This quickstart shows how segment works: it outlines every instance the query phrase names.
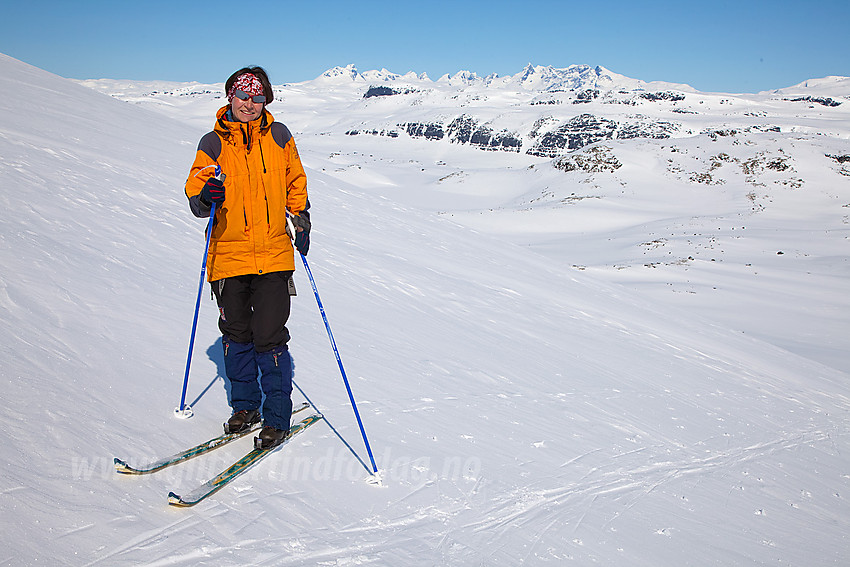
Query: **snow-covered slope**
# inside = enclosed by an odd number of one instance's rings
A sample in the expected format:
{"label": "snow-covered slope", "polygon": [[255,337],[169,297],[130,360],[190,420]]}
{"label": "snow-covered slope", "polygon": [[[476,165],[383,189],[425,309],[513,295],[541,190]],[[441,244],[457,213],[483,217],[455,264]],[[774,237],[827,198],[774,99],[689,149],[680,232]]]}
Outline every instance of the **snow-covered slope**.
{"label": "snow-covered slope", "polygon": [[[203,223],[189,214],[181,188],[197,142],[219,101],[213,91],[180,97],[177,89],[207,90],[206,86],[173,85],[169,95],[125,94],[157,104],[128,104],[5,57],[0,57],[0,174],[4,211],[0,224],[2,381],[3,562],[7,564],[290,565],[406,565],[629,564],[840,564],[849,553],[848,375],[827,357],[803,356],[738,329],[653,289],[645,275],[627,286],[615,281],[620,274],[715,274],[695,260],[666,266],[663,250],[686,247],[707,254],[717,239],[738,282],[740,317],[764,315],[759,299],[785,290],[802,308],[840,304],[847,253],[828,237],[817,241],[817,270],[794,277],[754,252],[754,242],[803,266],[785,239],[837,218],[833,205],[848,202],[841,162],[820,157],[821,144],[835,154],[842,138],[759,136],[684,139],[674,150],[669,141],[610,141],[567,154],[623,163],[611,174],[561,171],[547,158],[404,137],[346,135],[356,112],[368,113],[373,101],[309,83],[280,87],[284,102],[270,108],[294,130],[308,172],[315,229],[309,258],[383,476],[383,488],[365,483],[366,471],[325,424],[320,424],[208,501],[190,510],[167,508],[165,493],[206,480],[246,446],[240,444],[148,478],[118,477],[111,469],[112,455],[138,460],[179,450],[215,434],[228,411],[212,302],[204,300],[189,395],[197,415],[188,421],[175,420],[203,243]],[[291,325],[297,382],[363,458],[364,448],[307,282],[301,270]],[[719,223],[721,238],[679,235],[635,249],[626,242],[645,231],[665,231],[682,219]],[[735,217],[760,204],[777,215],[739,250],[723,236],[760,217]],[[781,171],[747,161],[763,150],[768,165],[794,141],[790,165],[806,184],[786,188]],[[823,343],[846,336],[847,315],[832,313],[836,327],[811,329]],[[768,279],[746,280],[737,262],[745,256]],[[810,191],[815,179],[835,181],[831,194]],[[34,115],[17,105],[22,92],[38,101]],[[680,190],[675,199],[652,186],[660,178]],[[721,185],[689,180],[691,172],[728,180]],[[646,251],[655,269],[634,265]],[[828,225],[846,245],[846,227]],[[754,199],[738,193],[754,183]]]}

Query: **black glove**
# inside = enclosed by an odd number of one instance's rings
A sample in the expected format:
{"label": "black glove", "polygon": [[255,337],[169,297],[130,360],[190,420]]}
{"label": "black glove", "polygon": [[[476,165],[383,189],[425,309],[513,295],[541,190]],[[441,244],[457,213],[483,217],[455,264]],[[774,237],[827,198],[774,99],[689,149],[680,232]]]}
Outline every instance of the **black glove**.
{"label": "black glove", "polygon": [[200,200],[209,207],[213,203],[219,204],[225,200],[225,188],[223,182],[215,177],[210,177],[202,189],[200,195]]}
{"label": "black glove", "polygon": [[308,252],[310,243],[309,235],[311,227],[311,223],[309,214],[306,210],[301,213],[290,217],[293,225],[296,229],[296,233],[294,239],[294,244],[296,248],[302,255],[306,256]]}

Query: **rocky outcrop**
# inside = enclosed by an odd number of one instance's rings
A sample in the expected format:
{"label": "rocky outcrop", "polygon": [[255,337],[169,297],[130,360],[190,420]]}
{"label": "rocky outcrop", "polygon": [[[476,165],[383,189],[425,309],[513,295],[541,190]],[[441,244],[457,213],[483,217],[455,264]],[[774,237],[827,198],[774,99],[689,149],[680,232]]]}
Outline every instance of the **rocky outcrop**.
{"label": "rocky outcrop", "polygon": [[385,86],[371,86],[364,95],[365,99],[376,97],[400,95],[417,93],[420,90],[412,88],[396,88]]}
{"label": "rocky outcrop", "polygon": [[[842,175],[850,177],[850,155],[835,155],[825,154],[827,158],[834,160],[840,166],[837,172]],[[843,206],[850,207],[850,204]]]}
{"label": "rocky outcrop", "polygon": [[555,157],[600,141],[610,139],[633,139],[637,138],[666,139],[680,127],[676,123],[654,120],[644,117],[637,117],[635,121],[622,123],[588,114],[582,114],[542,134],[535,132],[536,142],[526,153],[541,157]]}
{"label": "rocky outcrop", "polygon": [[564,153],[569,150],[575,150],[598,141],[612,138],[617,126],[615,121],[597,117],[591,114],[583,114],[569,120],[556,128],[541,135],[535,145],[525,153],[541,157],[555,157]]}
{"label": "rocky outcrop", "polygon": [[397,138],[399,134],[394,130],[389,130],[381,129],[383,130],[372,129],[364,130],[352,129],[345,132],[345,134],[353,136],[361,134],[370,134],[374,136],[384,136],[393,138]]}
{"label": "rocky outcrop", "polygon": [[799,97],[787,99],[782,100],[793,102],[804,102],[821,104],[821,105],[829,107],[837,107],[842,103],[831,98],[825,97],[816,97],[806,96],[804,97]]}
{"label": "rocky outcrop", "polygon": [[669,92],[645,92],[640,94],[641,98],[654,102],[663,101],[677,102],[685,99],[685,95],[667,91]]}
{"label": "rocky outcrop", "polygon": [[523,142],[515,135],[505,130],[494,132],[492,128],[486,125],[480,125],[476,119],[466,115],[462,115],[451,122],[446,129],[450,141],[462,144],[469,144],[484,150],[500,150],[514,152],[519,152]]}
{"label": "rocky outcrop", "polygon": [[430,140],[440,140],[446,137],[450,142],[473,146],[483,150],[497,150],[513,152],[520,152],[522,145],[522,140],[514,134],[506,130],[494,131],[492,127],[480,124],[476,119],[467,115],[463,115],[454,119],[447,125],[438,122],[426,123],[416,122],[400,124],[400,128],[413,138],[424,138]]}
{"label": "rocky outcrop", "polygon": [[666,121],[649,119],[648,117],[640,117],[635,122],[621,123],[616,133],[616,139],[634,139],[638,138],[659,139],[663,139],[670,138],[672,133],[678,130],[679,126],[674,123]]}
{"label": "rocky outcrop", "polygon": [[616,157],[611,149],[603,145],[599,145],[584,151],[557,158],[552,163],[554,167],[566,172],[577,171],[588,173],[608,173],[613,172],[620,168],[622,164]]}
{"label": "rocky outcrop", "polygon": [[[678,125],[670,122],[638,119],[632,122],[622,123],[588,114],[582,114],[558,125],[556,120],[551,117],[544,117],[537,121],[525,144],[533,143],[527,154],[541,157],[554,158],[603,140],[644,138],[655,139],[669,138],[671,133],[678,129]],[[452,143],[472,146],[483,150],[517,152],[522,151],[524,142],[522,137],[505,129],[497,131],[489,123],[482,124],[474,117],[465,114],[451,120],[448,124],[437,122],[414,122],[398,124],[398,128],[412,137],[436,141],[446,139]],[[368,134],[395,137],[399,134],[394,130],[366,130],[347,130],[348,135]]]}
{"label": "rocky outcrop", "polygon": [[429,140],[440,140],[445,136],[444,127],[441,123],[425,123],[413,122],[415,123],[400,124],[399,127],[406,131],[409,136],[416,138],[423,137]]}
{"label": "rocky outcrop", "polygon": [[597,98],[598,98],[600,93],[599,90],[592,89],[588,89],[577,92],[573,101],[571,103],[576,104],[588,103]]}
{"label": "rocky outcrop", "polygon": [[[370,134],[375,136],[398,137],[401,130],[411,137],[437,141],[445,139],[452,143],[470,146],[489,151],[521,152],[524,145],[534,144],[525,153],[539,157],[554,158],[603,140],[644,138],[653,139],[667,139],[680,127],[676,123],[654,120],[637,115],[633,121],[621,123],[589,114],[582,114],[562,123],[550,116],[539,118],[525,140],[519,135],[505,129],[497,131],[488,123],[483,124],[473,117],[465,114],[451,120],[448,124],[437,122],[413,122],[398,124],[397,128],[371,129],[350,129],[344,133],[348,135]],[[736,131],[709,130],[704,132],[713,138],[717,136],[736,135]]]}

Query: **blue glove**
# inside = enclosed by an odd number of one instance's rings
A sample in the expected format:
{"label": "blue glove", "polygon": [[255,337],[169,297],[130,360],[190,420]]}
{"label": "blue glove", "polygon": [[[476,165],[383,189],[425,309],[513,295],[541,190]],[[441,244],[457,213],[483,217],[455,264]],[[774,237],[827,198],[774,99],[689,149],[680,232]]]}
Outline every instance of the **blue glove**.
{"label": "blue glove", "polygon": [[302,211],[302,213],[290,216],[292,223],[296,230],[294,241],[295,248],[303,255],[306,256],[308,252],[310,243],[309,235],[311,227],[311,223],[309,213],[306,211]]}
{"label": "blue glove", "polygon": [[215,177],[210,177],[204,186],[200,194],[200,200],[205,204],[209,206],[213,203],[219,204],[225,200],[225,188],[223,182]]}

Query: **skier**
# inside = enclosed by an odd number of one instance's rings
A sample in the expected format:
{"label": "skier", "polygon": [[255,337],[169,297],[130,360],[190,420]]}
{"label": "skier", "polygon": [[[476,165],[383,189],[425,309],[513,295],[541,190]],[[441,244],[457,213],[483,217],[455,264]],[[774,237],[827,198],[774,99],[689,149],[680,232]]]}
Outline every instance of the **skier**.
{"label": "skier", "polygon": [[[287,344],[291,336],[286,326],[290,311],[290,296],[295,294],[291,278],[295,267],[293,245],[302,254],[307,255],[311,225],[305,174],[292,135],[284,124],[275,120],[265,107],[275,99],[267,73],[260,67],[245,67],[235,72],[225,83],[228,104],[217,111],[215,129],[201,138],[185,187],[192,213],[197,217],[208,218],[215,203],[215,215],[209,249],[207,277],[218,305],[226,374],[231,383],[231,404],[233,412],[225,426],[226,433],[243,431],[262,421],[264,426],[257,439],[260,448],[269,448],[281,443],[289,433],[292,408],[292,364]],[[289,235],[287,213],[296,233]],[[216,177],[217,166],[223,175]]]}

